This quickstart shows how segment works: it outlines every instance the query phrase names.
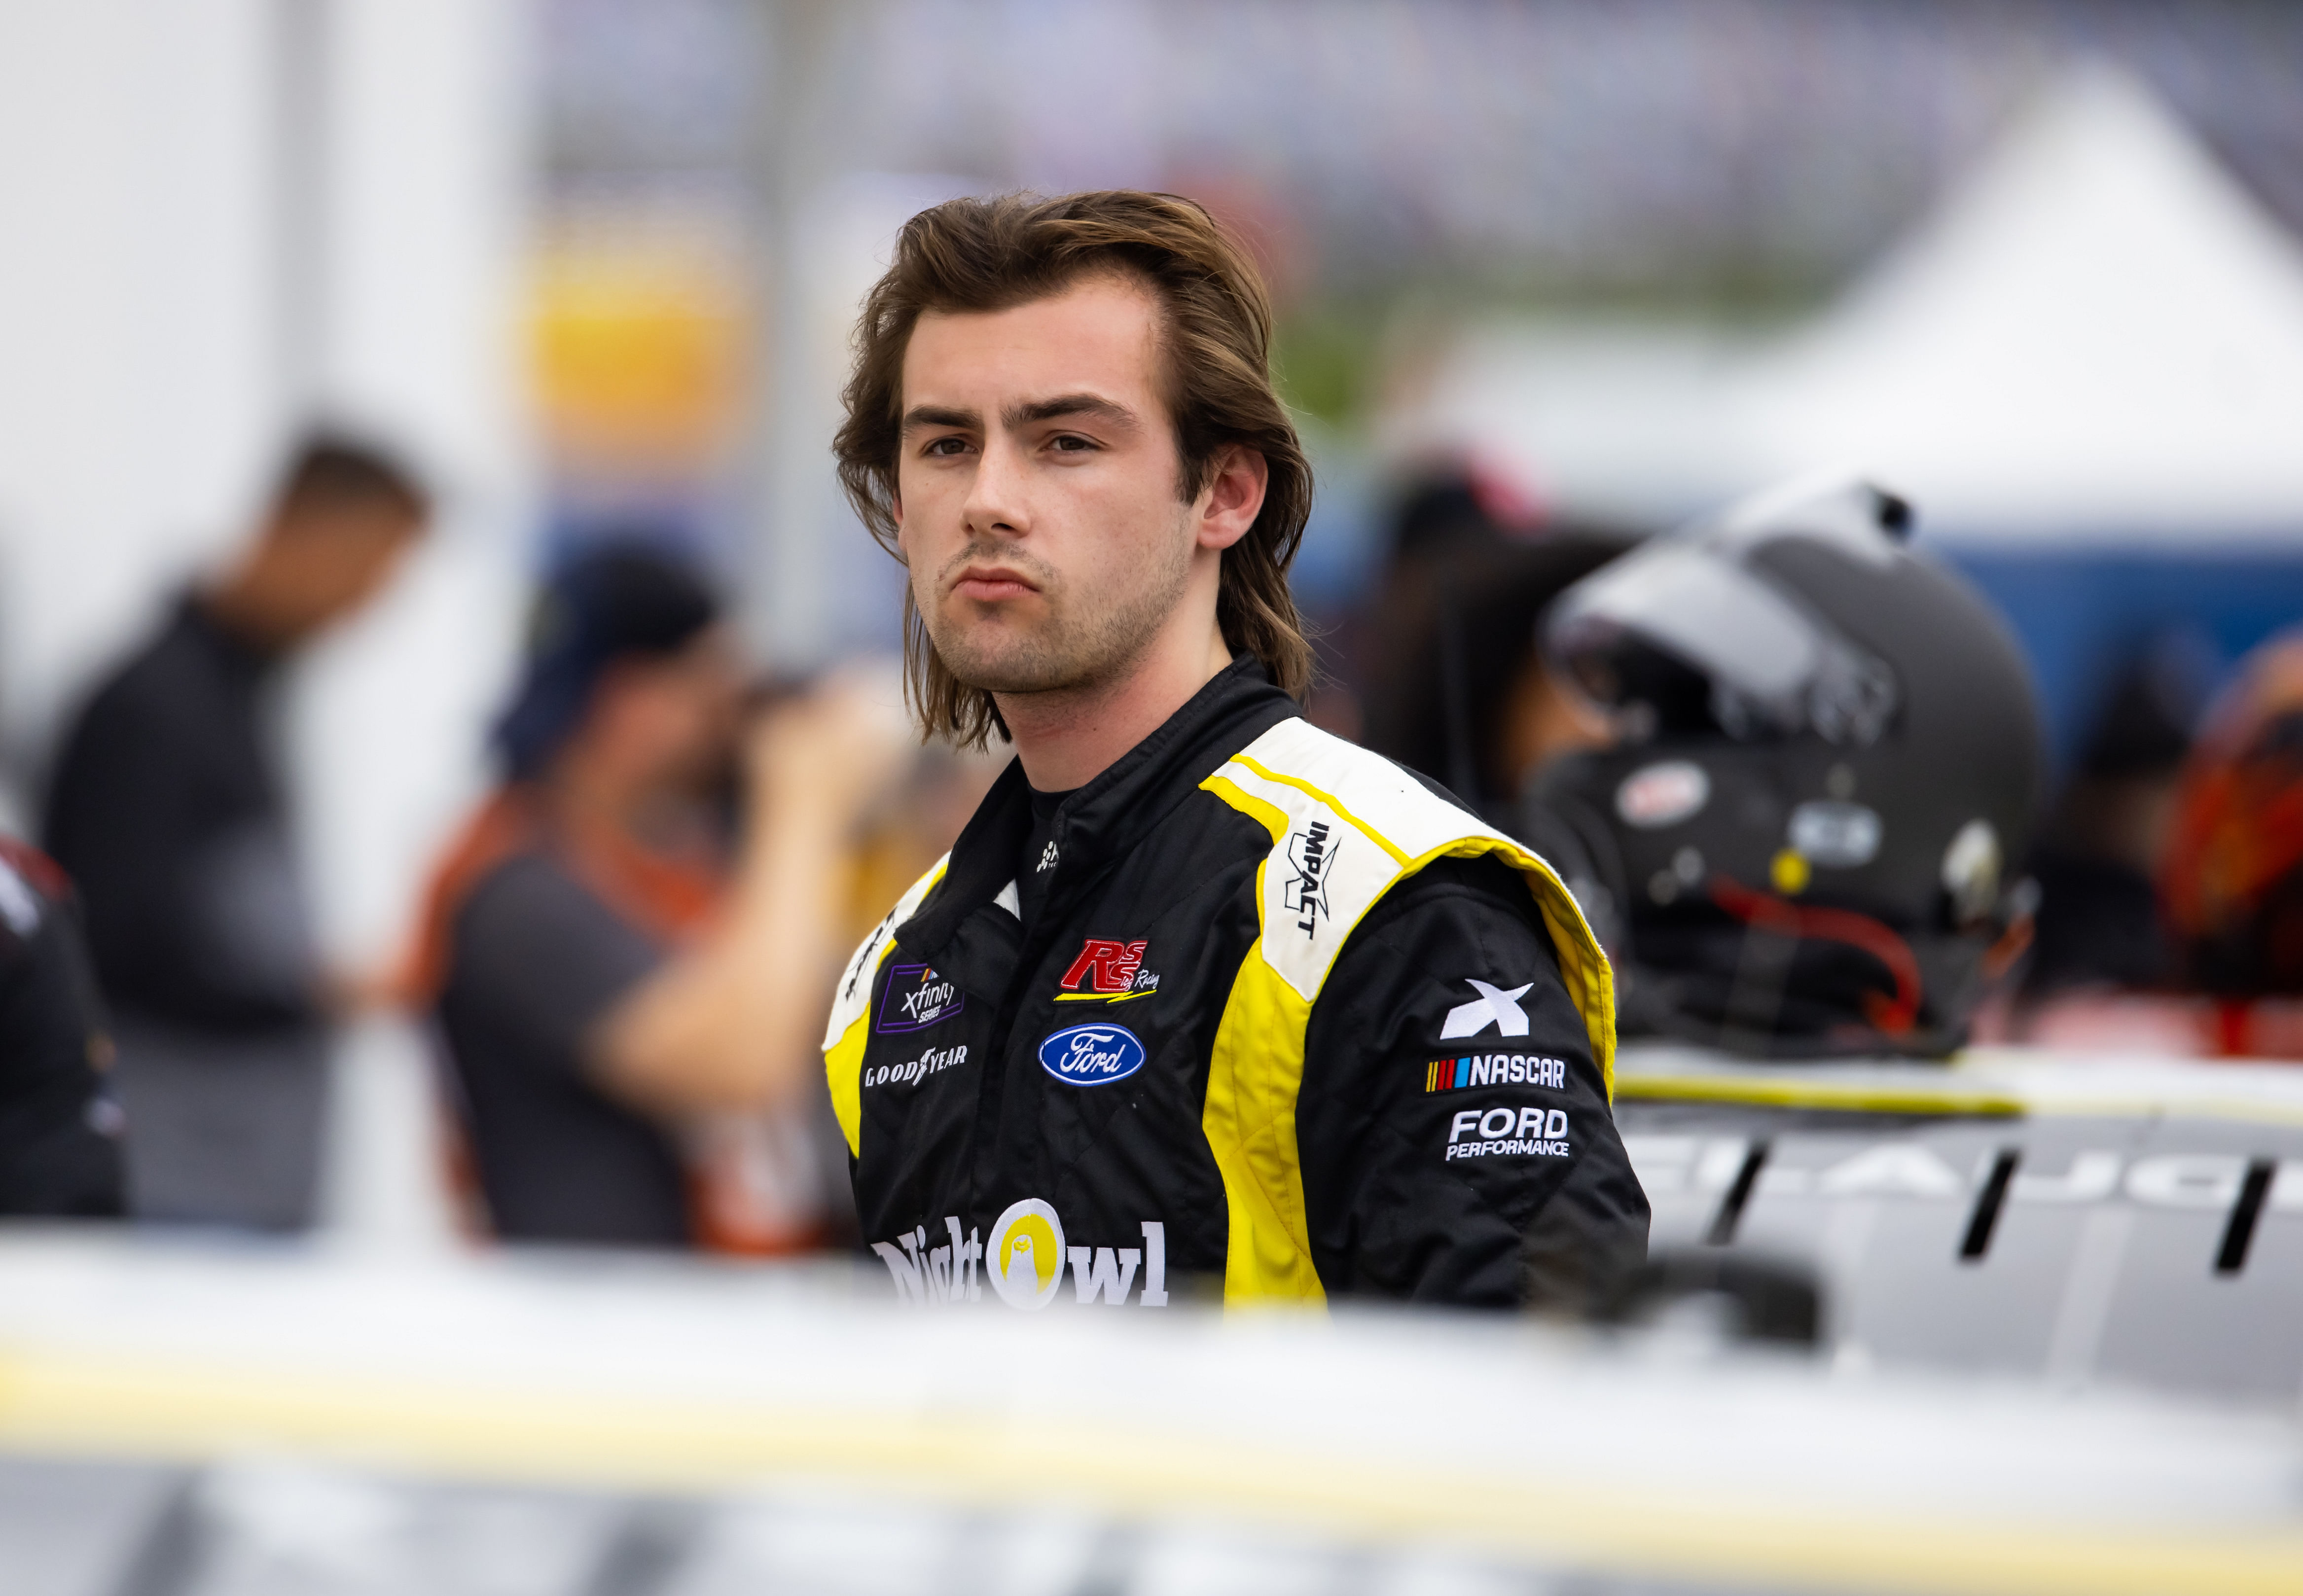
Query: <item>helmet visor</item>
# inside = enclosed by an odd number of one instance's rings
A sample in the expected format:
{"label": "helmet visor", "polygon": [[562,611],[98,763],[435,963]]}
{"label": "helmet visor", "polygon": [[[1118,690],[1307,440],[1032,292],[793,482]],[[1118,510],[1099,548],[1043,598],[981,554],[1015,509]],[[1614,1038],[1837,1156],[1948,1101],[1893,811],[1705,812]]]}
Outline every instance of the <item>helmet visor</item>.
{"label": "helmet visor", "polygon": [[1595,574],[1562,595],[1545,626],[1545,651],[1561,675],[1612,718],[1627,739],[1715,731],[1742,742],[1812,733],[1834,743],[1864,747],[1877,740],[1894,716],[1898,696],[1893,674],[1883,661],[1852,643],[1719,544],[1700,537],[1663,539]]}

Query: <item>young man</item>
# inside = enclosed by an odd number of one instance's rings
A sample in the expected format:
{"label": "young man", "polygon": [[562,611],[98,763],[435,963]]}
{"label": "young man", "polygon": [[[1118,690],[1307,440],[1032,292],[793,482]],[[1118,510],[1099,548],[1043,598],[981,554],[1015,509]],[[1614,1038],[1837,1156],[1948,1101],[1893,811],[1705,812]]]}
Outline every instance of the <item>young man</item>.
{"label": "young man", "polygon": [[1018,752],[944,862],[910,891],[850,961],[825,1036],[830,1086],[848,1143],[864,1235],[914,1300],[998,1298],[1026,1309],[1068,1298],[1158,1307],[1190,1291],[1236,1303],[1360,1295],[1462,1304],[1573,1303],[1643,1256],[1648,1213],[1608,1112],[1614,1026],[1608,966],[1552,870],[1396,766],[1312,728],[1297,712],[1312,661],[1285,579],[1311,503],[1310,472],[1268,372],[1270,307],[1253,265],[1196,206],[1168,196],[1117,193],[948,203],[913,218],[865,307],[837,453],[852,501],[909,570],[909,685],[928,730],[968,744],[1000,729]]}
{"label": "young man", "polygon": [[279,669],[299,651],[372,600],[422,533],[432,513],[427,491],[402,464],[354,440],[322,435],[307,440],[292,460],[256,535],[220,575],[184,596],[162,629],[100,685],[64,736],[47,798],[45,843],[78,888],[98,981],[116,1029],[118,1088],[133,1126],[126,1145],[130,1209],[139,1218],[268,1229],[297,1229],[310,1222],[317,1194],[326,1096],[328,1024],[339,999],[314,944],[269,723]]}

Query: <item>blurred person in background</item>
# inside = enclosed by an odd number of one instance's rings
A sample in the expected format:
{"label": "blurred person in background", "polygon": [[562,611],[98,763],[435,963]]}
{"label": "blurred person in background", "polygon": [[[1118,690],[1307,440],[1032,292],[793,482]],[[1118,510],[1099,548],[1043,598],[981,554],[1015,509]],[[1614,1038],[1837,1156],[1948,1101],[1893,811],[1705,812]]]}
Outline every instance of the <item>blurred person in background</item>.
{"label": "blurred person in background", "polygon": [[2172,639],[2138,651],[2110,676],[2110,688],[2075,764],[2044,822],[2029,866],[2041,893],[2035,940],[2025,969],[2020,1002],[2027,1007],[2062,994],[2168,989],[2178,979],[2178,962],[2161,915],[2158,888],[2190,735],[2200,705],[2205,668]]}
{"label": "blurred person in background", "polygon": [[1530,795],[1578,845],[1582,857],[1562,867],[1617,925],[1624,1028],[1764,1055],[1803,1058],[1877,1052],[1937,1058],[1962,1045],[1976,1008],[2027,940],[2035,888],[2014,875],[2034,833],[2045,752],[2028,668],[2003,620],[1959,575],[1907,546],[1910,507],[1869,484],[1807,485],[1757,495],[1603,567],[1558,598],[1546,622],[1545,646],[1556,671],[1613,721],[1614,746],[1556,758],[1537,776]]}
{"label": "blurred person in background", "polygon": [[1595,527],[1512,525],[1497,517],[1469,478],[1451,476],[1421,483],[1406,497],[1372,620],[1363,740],[1369,748],[1445,784],[1458,800],[1510,831],[1522,790],[1530,774],[1555,753],[1604,743],[1609,735],[1606,720],[1554,678],[1538,646],[1538,624],[1546,607],[1561,591],[1632,546],[1631,535]]}
{"label": "blurred person in background", "polygon": [[[848,681],[796,697],[747,721],[740,660],[713,593],[685,563],[635,543],[580,555],[549,582],[539,601],[525,676],[497,734],[506,779],[450,852],[430,895],[413,985],[445,1041],[487,1224],[502,1239],[785,1252],[816,1241],[824,1227],[823,1163],[809,1139],[814,1044],[849,925],[851,848],[861,819],[888,799],[915,742],[898,710]],[[741,794],[738,847],[730,850],[730,788]]]}
{"label": "blurred person in background", "polygon": [[[2165,919],[2184,977],[2195,990],[2232,999],[2303,995],[2303,633],[2290,631],[2258,647],[2243,663],[2237,679],[2213,708],[2182,773],[2160,886]],[[2245,1051],[2245,1037],[2226,1037],[2225,1051]]]}
{"label": "blurred person in background", "polygon": [[124,1212],[125,1194],[120,1141],[122,1113],[106,1083],[113,1046],[100,1021],[100,1007],[70,884],[51,860],[14,838],[0,836],[0,1215],[111,1217]]}
{"label": "blurred person in background", "polygon": [[328,1021],[346,989],[328,979],[315,945],[271,733],[272,690],[287,659],[378,592],[428,522],[429,497],[408,470],[383,453],[351,440],[320,435],[296,453],[253,540],[221,576],[181,598],[159,633],[105,677],[65,734],[46,801],[45,841],[80,892],[97,979],[117,1029],[119,1089],[133,1127],[128,1144],[130,1207],[140,1218],[285,1230],[310,1222],[316,1190],[326,1096]]}
{"label": "blurred person in background", "polygon": [[1613,1008],[1606,961],[1549,868],[1396,766],[1302,719],[1312,656],[1286,578],[1311,505],[1311,470],[1270,376],[1270,306],[1256,268],[1201,207],[1176,197],[1113,190],[1053,199],[956,200],[913,217],[864,310],[837,452],[851,502],[909,572],[907,650],[914,705],[929,733],[970,747],[999,732],[1018,750],[943,863],[923,877],[855,953],[825,1033],[826,1075],[848,1147],[863,1233],[909,1299],[1045,1306],[1071,1276],[1072,1301],[1155,1308],[1202,1289],[1229,1303],[1359,1296],[1472,1306],[1573,1306],[1644,1257],[1648,1210],[1609,1112]]}

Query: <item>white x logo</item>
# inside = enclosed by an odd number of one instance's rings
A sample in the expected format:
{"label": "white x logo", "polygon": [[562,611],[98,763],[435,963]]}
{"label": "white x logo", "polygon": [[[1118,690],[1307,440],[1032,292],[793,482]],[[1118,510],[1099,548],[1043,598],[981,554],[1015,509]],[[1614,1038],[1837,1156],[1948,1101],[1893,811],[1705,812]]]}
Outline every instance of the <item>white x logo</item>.
{"label": "white x logo", "polygon": [[1477,999],[1452,1009],[1446,1018],[1440,1036],[1442,1041],[1474,1036],[1493,1023],[1504,1037],[1524,1037],[1530,1032],[1529,1020],[1518,1002],[1532,987],[1533,982],[1506,991],[1475,979],[1464,978],[1480,995]]}

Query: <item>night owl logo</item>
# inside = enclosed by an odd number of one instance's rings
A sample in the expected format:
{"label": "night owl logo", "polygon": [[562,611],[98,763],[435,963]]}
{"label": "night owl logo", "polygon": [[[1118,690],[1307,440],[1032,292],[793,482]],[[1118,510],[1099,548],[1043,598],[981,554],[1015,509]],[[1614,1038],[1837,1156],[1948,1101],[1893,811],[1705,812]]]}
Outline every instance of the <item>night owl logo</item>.
{"label": "night owl logo", "polygon": [[1064,1272],[1066,1253],[1062,1222],[1052,1205],[1042,1199],[1027,1198],[1008,1205],[995,1221],[987,1240],[984,1264],[991,1283],[1000,1298],[1010,1306],[1025,1309],[1042,1309],[1055,1298]]}

